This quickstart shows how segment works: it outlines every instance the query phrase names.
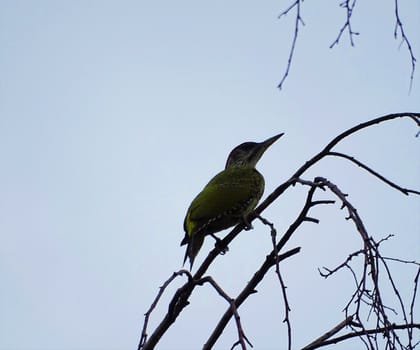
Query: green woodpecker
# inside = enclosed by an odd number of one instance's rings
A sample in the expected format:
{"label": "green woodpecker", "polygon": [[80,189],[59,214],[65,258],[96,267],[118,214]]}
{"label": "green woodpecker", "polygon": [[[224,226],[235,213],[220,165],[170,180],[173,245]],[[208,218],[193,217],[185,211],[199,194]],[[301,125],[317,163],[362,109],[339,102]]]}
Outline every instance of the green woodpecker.
{"label": "green woodpecker", "polygon": [[190,269],[204,241],[205,235],[212,235],[216,232],[232,227],[242,221],[248,226],[247,217],[257,205],[264,191],[264,177],[254,168],[266,149],[284,134],[282,133],[260,143],[248,142],[242,144],[233,149],[228,157],[225,168],[213,178],[195,198],[188,209],[184,222],[185,236],[180,246],[187,244],[184,265],[187,258],[190,259]]}

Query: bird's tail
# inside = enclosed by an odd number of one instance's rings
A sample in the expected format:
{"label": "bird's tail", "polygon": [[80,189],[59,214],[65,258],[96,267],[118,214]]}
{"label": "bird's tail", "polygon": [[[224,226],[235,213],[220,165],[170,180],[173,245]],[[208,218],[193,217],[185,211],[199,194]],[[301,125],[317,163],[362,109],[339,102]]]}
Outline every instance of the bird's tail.
{"label": "bird's tail", "polygon": [[190,239],[187,246],[183,264],[184,265],[188,257],[190,261],[190,269],[191,271],[195,258],[197,255],[203,244],[204,240],[204,236],[202,235],[195,234],[194,236],[190,237]]}

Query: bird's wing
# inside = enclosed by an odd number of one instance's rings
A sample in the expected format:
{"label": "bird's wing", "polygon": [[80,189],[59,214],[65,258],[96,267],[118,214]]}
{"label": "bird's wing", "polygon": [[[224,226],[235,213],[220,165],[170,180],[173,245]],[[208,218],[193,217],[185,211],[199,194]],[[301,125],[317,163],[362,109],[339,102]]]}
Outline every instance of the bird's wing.
{"label": "bird's wing", "polygon": [[258,186],[258,182],[263,180],[262,176],[256,171],[254,176],[244,178],[241,174],[234,174],[224,171],[215,176],[197,196],[191,204],[184,225],[187,232],[191,232],[195,229],[187,225],[200,226],[210,220],[226,214],[234,213],[241,210],[241,208],[249,206],[251,201],[259,200],[262,193],[254,193],[260,191],[261,186]]}

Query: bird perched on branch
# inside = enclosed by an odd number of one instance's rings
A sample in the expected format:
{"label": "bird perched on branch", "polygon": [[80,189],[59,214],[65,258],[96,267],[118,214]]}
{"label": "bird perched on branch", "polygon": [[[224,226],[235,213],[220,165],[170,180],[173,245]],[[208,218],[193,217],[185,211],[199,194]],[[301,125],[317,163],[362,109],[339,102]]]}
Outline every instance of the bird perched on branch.
{"label": "bird perched on branch", "polygon": [[188,209],[184,222],[185,236],[180,245],[187,245],[184,263],[189,257],[191,270],[194,261],[204,241],[205,235],[212,235],[217,232],[233,226],[242,221],[249,228],[247,217],[257,205],[264,191],[264,178],[254,167],[268,147],[281,137],[283,132],[260,143],[246,142],[234,148],[228,157],[225,168],[213,178],[195,198]]}

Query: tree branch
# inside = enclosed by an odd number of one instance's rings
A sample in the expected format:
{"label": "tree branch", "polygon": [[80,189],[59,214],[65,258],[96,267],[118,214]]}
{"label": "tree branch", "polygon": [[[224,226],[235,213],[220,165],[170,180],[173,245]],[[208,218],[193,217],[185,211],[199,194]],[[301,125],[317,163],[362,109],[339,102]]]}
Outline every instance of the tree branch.
{"label": "tree branch", "polygon": [[238,340],[232,348],[237,344],[241,345],[242,349],[246,350],[246,341],[252,348],[252,345],[246,336],[241,325],[240,318],[234,299],[230,298],[222,288],[216,283],[212,277],[206,276],[196,282],[198,286],[199,285],[203,285],[205,283],[210,283],[213,287],[218,293],[220,295],[229,303],[231,311],[234,316],[237,328],[238,334]]}
{"label": "tree branch", "polygon": [[285,284],[281,274],[280,269],[278,258],[278,252],[276,243],[277,231],[274,226],[275,225],[264,218],[260,216],[258,217],[264,224],[269,226],[271,230],[271,234],[273,249],[276,258],[275,265],[275,272],[277,276],[281,288],[284,305],[285,312],[285,316],[283,322],[285,322],[287,326],[288,341],[288,345],[287,349],[290,350],[292,349],[292,330],[289,313],[291,311],[287,295],[286,288],[287,288]]}
{"label": "tree branch", "polygon": [[344,24],[340,30],[338,35],[334,41],[330,46],[330,50],[332,48],[339,43],[341,37],[346,29],[349,35],[349,38],[351,46],[354,46],[353,36],[355,35],[359,35],[359,33],[358,32],[354,32],[351,25],[351,19],[355,5],[356,5],[356,0],[344,0],[344,1],[340,3],[340,7],[344,8],[346,11],[346,20]]}
{"label": "tree branch", "polygon": [[[242,223],[234,227],[228,235],[220,242],[218,247],[210,251],[208,255],[196,272],[186,283],[177,290],[170,302],[168,311],[160,323],[147,340],[146,329],[148,316],[154,307],[150,309],[145,321],[139,346],[139,350],[148,350],[153,349],[163,335],[174,322],[185,307],[189,304],[188,300],[196,285],[196,281],[201,279],[215,258],[219,255],[220,247],[227,247],[230,242],[243,230],[244,226]],[[398,113],[386,115],[360,124],[345,131],[328,143],[323,150],[314,156],[304,164],[285,182],[276,188],[254,211],[248,218],[250,223],[283,193],[297,182],[301,175],[305,173],[309,168],[328,155],[335,146],[341,141],[347,137],[359,131],[372,126],[378,124],[399,118],[408,118],[420,126],[420,113]],[[278,262],[299,252],[300,248],[296,248],[283,254],[277,255],[272,252],[254,276],[252,280],[243,291],[235,300],[237,308],[245,299],[245,298],[254,292],[253,284],[257,285],[261,281],[265,274],[275,263],[278,255]],[[277,244],[277,251],[281,250],[292,234],[302,222],[309,221],[317,222],[317,220],[307,216],[306,212],[316,202],[312,202],[312,197],[313,193],[317,187],[312,187],[308,193],[307,201],[304,208],[298,218],[290,227]],[[225,314],[219,324],[221,325],[226,322],[231,318],[232,314],[230,308]],[[214,331],[217,333],[221,326],[218,325]],[[159,294],[155,303],[159,300],[160,296]]]}
{"label": "tree branch", "polygon": [[[266,259],[261,268],[256,272],[252,278],[238,296],[234,300],[235,304],[237,308],[252,294],[256,293],[255,287],[259,284],[265,275],[268,270],[275,264],[274,259],[270,254]],[[229,321],[232,316],[232,311],[230,307],[224,314],[220,320],[218,324],[203,347],[203,350],[210,350],[222,333],[225,327]],[[297,247],[286,252],[278,256],[278,260],[282,261],[300,252],[300,247]]]}
{"label": "tree branch", "polygon": [[[289,74],[295,50],[299,32],[299,25],[304,23],[301,17],[301,6],[304,0],[296,0],[280,14],[278,18],[285,16],[294,9],[296,8],[294,31],[292,42],[287,62],[286,68],[280,81],[277,87],[281,90],[285,81]],[[402,23],[399,11],[399,4],[398,0],[394,0],[395,25],[394,28],[394,38],[397,39],[399,33],[401,36],[401,47],[404,43],[406,46],[410,57],[411,67],[409,91],[411,91],[413,83],[416,64],[416,58],[410,41],[404,29],[403,23]],[[351,21],[357,0],[344,0],[338,5],[346,10],[346,18],[343,25],[340,29],[336,38],[329,47],[330,49],[339,44],[339,42],[344,33],[347,32],[349,36],[349,40],[352,47],[354,46],[354,36],[361,34],[353,30]]]}
{"label": "tree branch", "polygon": [[348,317],[323,335],[303,348],[301,349],[304,350],[308,350],[313,349],[319,346],[319,344],[322,344],[334,335],[353,322],[353,316],[348,316]]}
{"label": "tree branch", "polygon": [[149,319],[151,314],[157,305],[158,302],[163,294],[165,290],[168,286],[175,278],[184,274],[188,276],[189,281],[191,281],[192,277],[189,271],[185,270],[181,270],[177,272],[174,272],[170,278],[166,281],[164,283],[159,289],[159,291],[156,297],[152,303],[149,309],[145,314],[145,319],[143,327],[140,341],[138,346],[138,350],[142,349],[147,339],[147,328]]}
{"label": "tree branch", "polygon": [[295,0],[295,2],[289,6],[286,10],[281,13],[278,17],[279,18],[286,15],[294,8],[296,8],[296,12],[295,21],[294,31],[291,48],[290,48],[288,60],[285,71],[277,87],[281,90],[284,82],[289,74],[295,50],[298,37],[299,27],[300,24],[304,25],[301,15],[301,4],[302,0]]}
{"label": "tree branch", "polygon": [[381,334],[385,335],[390,330],[401,330],[409,328],[413,328],[420,329],[420,324],[415,323],[406,325],[408,324],[399,325],[393,324],[388,327],[383,327],[372,329],[364,330],[348,333],[344,335],[328,340],[326,340],[320,343],[314,344],[312,346],[308,345],[301,350],[311,350],[325,346],[338,343],[344,340],[365,335],[374,334]]}
{"label": "tree branch", "polygon": [[[399,291],[395,283],[385,258],[383,258],[379,251],[379,245],[391,237],[390,235],[376,243],[372,237],[369,237],[363,222],[354,206],[348,201],[347,196],[335,185],[323,178],[317,178],[316,181],[331,190],[342,202],[342,208],[346,208],[348,212],[348,219],[352,220],[363,241],[364,248],[350,255],[345,262],[333,270],[326,269],[328,273],[323,276],[328,277],[345,266],[350,269],[355,277],[354,271],[349,265],[350,260],[355,256],[363,253],[365,262],[360,283],[356,283],[357,287],[355,292],[348,303],[345,309],[346,315],[351,304],[355,303],[356,309],[353,315],[363,329],[361,332],[355,332],[351,334],[360,334],[366,336],[365,344],[368,349],[378,345],[376,335],[372,340],[361,321],[360,312],[362,304],[366,304],[370,308],[368,316],[372,313],[376,316],[376,325],[378,329],[382,328],[387,330],[383,332],[387,347],[394,349],[396,344],[403,348],[404,346],[396,333],[387,311],[392,311],[395,315],[397,311],[386,305],[383,300],[379,277],[380,267],[385,267],[386,276],[385,280],[389,282],[394,295],[398,301],[406,327],[408,339],[408,348],[412,349],[412,327],[409,327],[409,323],[405,306]],[[368,277],[372,286],[368,287]]]}
{"label": "tree branch", "polygon": [[342,153],[336,152],[329,152],[325,155],[330,156],[332,156],[344,158],[351,161],[352,162],[358,166],[369,172],[371,174],[387,184],[391,187],[398,190],[399,191],[406,195],[409,195],[410,193],[420,195],[420,191],[413,190],[405,188],[402,187],[392,182],[369,167],[359,161],[353,157],[347,155]]}
{"label": "tree branch", "polygon": [[394,38],[397,39],[398,37],[398,29],[400,33],[402,41],[401,42],[400,46],[405,43],[407,47],[410,56],[411,64],[410,85],[410,92],[412,87],[414,76],[416,65],[416,58],[413,51],[410,41],[407,36],[404,29],[403,24],[400,18],[398,0],[395,0],[395,19]]}
{"label": "tree branch", "polygon": [[[294,222],[291,224],[286,232],[267,257],[265,261],[238,296],[235,300],[236,307],[239,307],[251,294],[255,293],[255,289],[272,266],[276,265],[276,261],[279,262],[283,260],[287,257],[295,254],[299,252],[301,248],[296,248],[278,256],[277,254],[285,245],[292,235],[305,220],[309,211],[312,206],[312,199],[317,186],[312,186],[309,190],[303,207],[300,213]],[[212,348],[221,334],[232,316],[231,310],[227,309],[214,330],[205,344],[202,350],[208,350]]]}

